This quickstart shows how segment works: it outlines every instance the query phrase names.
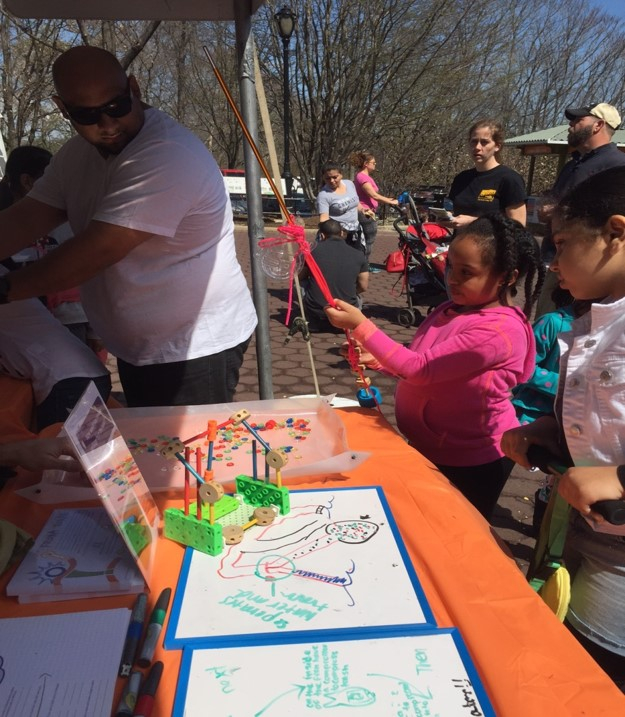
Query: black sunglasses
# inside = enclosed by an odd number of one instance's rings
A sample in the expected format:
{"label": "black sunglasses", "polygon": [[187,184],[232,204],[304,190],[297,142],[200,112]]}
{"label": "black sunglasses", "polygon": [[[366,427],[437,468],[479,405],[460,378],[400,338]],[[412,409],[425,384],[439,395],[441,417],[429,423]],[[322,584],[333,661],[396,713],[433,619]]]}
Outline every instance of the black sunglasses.
{"label": "black sunglasses", "polygon": [[132,105],[132,97],[129,80],[128,80],[126,89],[124,93],[114,98],[105,104],[98,107],[72,107],[66,104],[64,114],[77,124],[84,125],[93,125],[98,123],[103,113],[112,118],[120,118],[126,116],[131,111]]}

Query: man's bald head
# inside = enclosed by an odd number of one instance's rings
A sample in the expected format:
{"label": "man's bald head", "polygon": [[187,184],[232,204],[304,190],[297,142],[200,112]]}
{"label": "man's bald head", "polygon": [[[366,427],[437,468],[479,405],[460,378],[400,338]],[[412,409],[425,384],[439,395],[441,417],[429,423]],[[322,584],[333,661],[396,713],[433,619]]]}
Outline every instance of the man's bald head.
{"label": "man's bald head", "polygon": [[94,82],[108,81],[126,84],[126,73],[115,56],[106,50],[92,46],[78,46],[69,49],[58,57],[52,68],[52,76],[58,95],[62,97]]}
{"label": "man's bald head", "polygon": [[114,55],[103,49],[91,46],[77,46],[68,50],[58,57],[52,68],[53,79],[57,92],[53,99],[66,118],[70,120],[76,132],[93,145],[104,155],[117,154],[137,135],[144,123],[144,109],[140,99],[141,95],[136,80],[132,75],[128,76]]}

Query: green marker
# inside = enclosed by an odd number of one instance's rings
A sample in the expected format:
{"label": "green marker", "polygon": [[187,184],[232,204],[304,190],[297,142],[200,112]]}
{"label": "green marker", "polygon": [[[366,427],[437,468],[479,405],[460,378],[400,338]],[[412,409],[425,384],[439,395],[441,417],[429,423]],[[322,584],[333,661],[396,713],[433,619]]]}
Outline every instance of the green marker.
{"label": "green marker", "polygon": [[145,668],[150,665],[154,654],[158,639],[161,633],[171,595],[171,588],[166,588],[161,593],[151,614],[148,625],[145,638],[140,655],[138,659],[138,665]]}

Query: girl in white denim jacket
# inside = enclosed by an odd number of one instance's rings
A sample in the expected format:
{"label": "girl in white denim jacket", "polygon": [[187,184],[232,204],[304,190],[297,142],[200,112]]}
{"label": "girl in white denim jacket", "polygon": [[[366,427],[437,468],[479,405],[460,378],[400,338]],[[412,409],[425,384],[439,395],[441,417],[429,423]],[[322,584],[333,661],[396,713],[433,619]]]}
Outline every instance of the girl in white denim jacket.
{"label": "girl in white denim jacket", "polygon": [[[571,600],[566,620],[567,626],[621,689],[625,692],[625,526],[612,526],[590,508],[598,500],[625,499],[625,167],[618,167],[593,175],[561,200],[554,213],[552,227],[557,254],[550,267],[558,276],[560,286],[569,290],[576,299],[607,298],[592,304],[590,312],[575,321],[571,331],[559,336],[561,355],[560,380],[554,415],[505,433],[501,443],[504,453],[528,468],[527,449],[531,444],[543,445],[555,453],[569,452],[574,465],[561,478],[558,491],[576,510],[572,511],[564,557],[571,576]],[[561,442],[562,435],[567,443],[564,449]]]}

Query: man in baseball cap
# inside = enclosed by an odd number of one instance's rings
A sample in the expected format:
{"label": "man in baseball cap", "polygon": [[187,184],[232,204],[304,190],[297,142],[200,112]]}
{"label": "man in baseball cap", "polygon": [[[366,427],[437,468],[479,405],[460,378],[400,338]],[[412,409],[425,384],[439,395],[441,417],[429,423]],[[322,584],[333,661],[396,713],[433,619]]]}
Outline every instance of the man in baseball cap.
{"label": "man in baseball cap", "polygon": [[572,122],[583,117],[594,117],[603,120],[610,128],[614,130],[618,129],[621,123],[621,116],[615,107],[609,104],[603,103],[595,103],[585,106],[577,108],[566,108],[565,115],[568,120]]}
{"label": "man in baseball cap", "polygon": [[593,175],[606,169],[625,164],[625,156],[612,141],[615,132],[621,122],[621,116],[615,107],[606,103],[592,103],[586,106],[575,108],[570,107],[565,110],[565,115],[569,122],[567,142],[572,151],[570,161],[566,163],[557,179],[552,191],[556,199],[561,198],[581,182]]}
{"label": "man in baseball cap", "polygon": [[[551,197],[554,202],[565,196],[583,181],[596,174],[612,167],[625,165],[625,155],[611,139],[621,123],[621,117],[615,106],[602,102],[575,108],[566,108],[565,115],[569,122],[567,142],[572,151],[570,160],[564,165],[551,191]],[[551,293],[557,282],[557,276],[552,272],[548,272],[537,304],[536,315],[539,316],[554,309]],[[549,225],[541,246],[541,253],[546,265],[551,262],[556,252]]]}

